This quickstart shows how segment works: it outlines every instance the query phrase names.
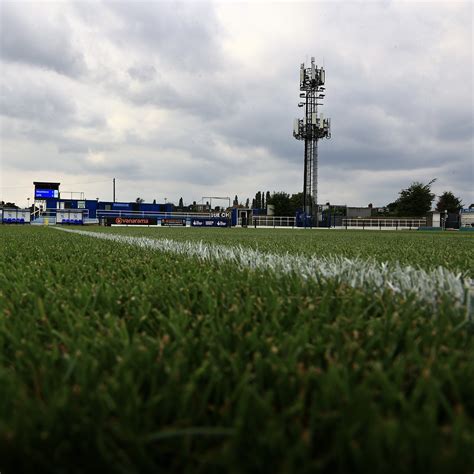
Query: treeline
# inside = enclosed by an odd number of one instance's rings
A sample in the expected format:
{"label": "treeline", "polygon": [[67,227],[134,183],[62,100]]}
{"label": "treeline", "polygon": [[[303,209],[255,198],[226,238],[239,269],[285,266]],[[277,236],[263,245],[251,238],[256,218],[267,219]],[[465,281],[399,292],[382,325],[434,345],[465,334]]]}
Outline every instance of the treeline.
{"label": "treeline", "polygon": [[252,201],[248,197],[244,203],[240,203],[237,194],[235,197],[233,203],[234,206],[241,206],[246,208],[259,209],[265,209],[266,211],[268,205],[273,206],[274,215],[279,216],[293,216],[297,211],[302,209],[303,205],[303,194],[302,192],[291,195],[283,191],[270,193],[269,191],[264,192],[258,191]]}
{"label": "treeline", "polygon": [[[434,209],[439,212],[458,213],[463,206],[462,200],[450,191],[446,191],[437,197],[430,188],[437,179],[433,179],[429,183],[413,182],[408,188],[400,190],[398,198],[394,201],[384,206],[377,208],[377,212],[386,216],[401,217],[423,217],[432,209],[433,201],[438,198]],[[274,209],[274,216],[293,216],[297,211],[301,211],[303,207],[303,192],[291,194],[282,191],[270,193],[269,191],[263,192],[258,191],[250,204],[253,209],[266,209],[268,205],[272,205]],[[235,196],[234,205],[239,205],[238,196]],[[250,201],[248,197],[244,207],[249,208]],[[469,206],[474,208],[474,203]],[[368,207],[374,207],[370,203]]]}
{"label": "treeline", "polygon": [[[431,186],[437,179],[433,179],[429,183],[425,184],[418,182],[413,182],[408,188],[400,190],[398,199],[387,205],[385,209],[387,215],[399,217],[424,217],[432,208],[433,202],[437,196],[431,190]],[[458,213],[463,206],[461,199],[457,197],[450,191],[444,191],[438,198],[435,208],[437,212]]]}

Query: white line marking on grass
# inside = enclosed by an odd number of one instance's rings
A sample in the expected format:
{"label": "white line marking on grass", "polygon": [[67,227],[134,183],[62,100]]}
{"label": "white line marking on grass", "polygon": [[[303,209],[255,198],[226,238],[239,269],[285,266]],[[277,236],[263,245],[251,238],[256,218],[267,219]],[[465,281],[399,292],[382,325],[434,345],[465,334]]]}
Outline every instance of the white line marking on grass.
{"label": "white line marking on grass", "polygon": [[422,301],[435,305],[440,296],[448,296],[457,304],[471,306],[470,298],[472,294],[473,282],[442,267],[428,271],[409,266],[403,267],[397,263],[380,263],[372,260],[350,259],[335,255],[319,257],[308,257],[286,254],[282,255],[265,253],[240,246],[235,247],[192,241],[178,241],[167,239],[155,239],[144,237],[137,237],[106,233],[60,228],[54,227],[59,230],[90,237],[117,242],[157,251],[194,257],[204,261],[227,262],[233,263],[237,268],[259,269],[270,270],[277,273],[288,273],[298,275],[304,279],[312,279],[319,282],[329,279],[356,288],[381,292],[387,289],[402,295],[413,295]]}

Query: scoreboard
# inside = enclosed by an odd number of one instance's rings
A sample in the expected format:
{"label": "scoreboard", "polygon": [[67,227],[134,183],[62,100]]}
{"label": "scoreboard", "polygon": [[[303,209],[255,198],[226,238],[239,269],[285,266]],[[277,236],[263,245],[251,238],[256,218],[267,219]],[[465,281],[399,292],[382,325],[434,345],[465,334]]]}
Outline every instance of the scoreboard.
{"label": "scoreboard", "polygon": [[35,188],[35,199],[57,198],[59,198],[59,192],[58,190],[50,189],[41,189]]}

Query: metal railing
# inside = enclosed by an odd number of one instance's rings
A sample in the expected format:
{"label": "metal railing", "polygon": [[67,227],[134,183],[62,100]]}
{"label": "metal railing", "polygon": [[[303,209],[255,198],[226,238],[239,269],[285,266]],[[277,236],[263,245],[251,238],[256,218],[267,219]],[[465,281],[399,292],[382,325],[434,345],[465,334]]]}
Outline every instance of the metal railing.
{"label": "metal railing", "polygon": [[[294,228],[296,225],[296,218],[288,216],[255,216],[247,220],[247,227],[279,227]],[[238,218],[238,225],[242,227],[242,218]]]}
{"label": "metal railing", "polygon": [[347,228],[378,229],[415,229],[426,226],[427,224],[426,218],[385,218],[381,219],[363,218],[344,218],[342,221],[342,226]]}

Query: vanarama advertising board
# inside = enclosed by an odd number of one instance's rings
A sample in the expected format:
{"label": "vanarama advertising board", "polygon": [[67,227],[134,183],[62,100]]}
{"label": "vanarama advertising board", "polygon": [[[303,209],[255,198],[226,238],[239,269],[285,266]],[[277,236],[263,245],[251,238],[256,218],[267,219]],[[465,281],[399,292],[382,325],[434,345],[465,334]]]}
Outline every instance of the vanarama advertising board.
{"label": "vanarama advertising board", "polygon": [[107,226],[116,225],[157,225],[157,218],[149,217],[129,217],[107,217],[105,223]]}

